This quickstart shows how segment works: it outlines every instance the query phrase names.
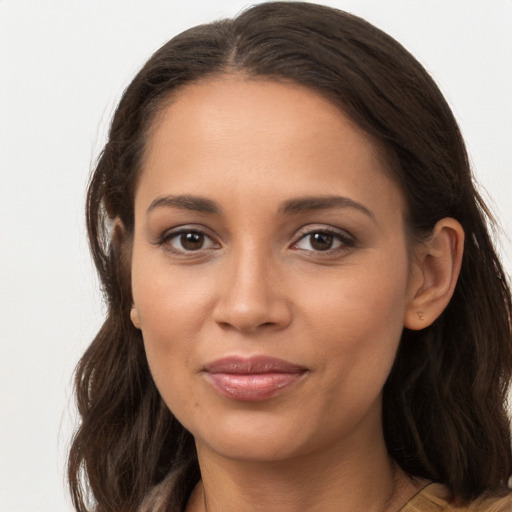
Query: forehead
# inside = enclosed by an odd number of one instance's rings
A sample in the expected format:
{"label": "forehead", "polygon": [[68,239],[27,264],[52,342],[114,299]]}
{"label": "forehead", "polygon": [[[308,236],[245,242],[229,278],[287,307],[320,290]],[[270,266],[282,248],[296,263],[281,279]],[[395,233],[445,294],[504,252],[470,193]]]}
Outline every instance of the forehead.
{"label": "forehead", "polygon": [[331,102],[321,95],[300,85],[238,76],[223,76],[187,85],[175,92],[156,118],[149,135],[139,187],[148,201],[162,193],[187,193],[196,194],[199,190],[214,193],[222,188],[227,194],[243,193],[248,198],[255,196],[303,195],[309,192],[319,195],[337,193],[361,195],[366,190],[369,202],[378,188],[387,187],[387,198],[401,203],[401,196],[396,185],[390,179],[383,152],[376,142]]}
{"label": "forehead", "polygon": [[[331,101],[317,91],[289,81],[279,81],[239,74],[235,75],[223,75],[191,83],[179,88],[168,97],[156,117],[150,130],[149,146],[166,138],[194,140],[208,139],[209,145],[213,145],[228,134],[234,138],[252,132],[254,141],[253,148],[262,135],[279,143],[292,135],[297,139],[307,139],[312,136],[323,137],[327,145],[332,138],[337,138],[341,135],[349,141],[355,134],[368,152],[384,152],[380,144],[365,132]],[[326,134],[330,130],[333,137]]]}

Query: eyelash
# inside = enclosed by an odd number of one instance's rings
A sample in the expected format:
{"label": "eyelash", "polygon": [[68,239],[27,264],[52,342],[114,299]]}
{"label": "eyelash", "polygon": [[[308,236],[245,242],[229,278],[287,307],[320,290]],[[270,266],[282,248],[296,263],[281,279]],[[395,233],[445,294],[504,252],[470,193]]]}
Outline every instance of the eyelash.
{"label": "eyelash", "polygon": [[159,238],[156,245],[161,246],[165,245],[166,250],[179,255],[196,255],[206,250],[211,250],[212,246],[207,248],[202,247],[196,250],[179,249],[173,246],[171,242],[174,239],[178,239],[184,235],[191,234],[199,235],[205,239],[203,240],[209,240],[212,245],[220,246],[219,244],[212,235],[208,234],[201,228],[196,228],[188,226],[168,231],[162,234]]}
{"label": "eyelash", "polygon": [[[308,253],[313,253],[316,255],[327,256],[347,250],[355,245],[355,239],[346,232],[332,228],[323,227],[319,227],[315,229],[309,228],[301,232],[297,241],[292,244],[293,247]],[[311,237],[315,235],[326,235],[333,238],[333,240],[340,242],[338,246],[333,248],[329,248],[325,250],[303,249],[297,247],[300,242],[307,239],[309,236],[311,246]]]}
{"label": "eyelash", "polygon": [[[355,245],[355,239],[346,232],[326,227],[319,227],[315,229],[304,228],[297,234],[296,241],[291,244],[291,248],[307,253],[311,253],[322,256],[327,256],[347,250]],[[190,226],[185,226],[165,232],[158,238],[156,245],[160,246],[165,246],[166,250],[181,256],[192,256],[202,254],[206,251],[214,250],[220,247],[220,243],[210,234],[200,227],[195,228]],[[209,240],[210,247],[201,247],[195,250],[188,250],[184,248],[181,240],[182,249],[172,246],[171,240],[187,235],[198,235],[206,241]],[[323,250],[307,249],[298,247],[299,244],[310,237],[310,247],[311,245],[311,238],[315,235],[320,235],[332,237],[333,241],[338,242],[338,246]]]}

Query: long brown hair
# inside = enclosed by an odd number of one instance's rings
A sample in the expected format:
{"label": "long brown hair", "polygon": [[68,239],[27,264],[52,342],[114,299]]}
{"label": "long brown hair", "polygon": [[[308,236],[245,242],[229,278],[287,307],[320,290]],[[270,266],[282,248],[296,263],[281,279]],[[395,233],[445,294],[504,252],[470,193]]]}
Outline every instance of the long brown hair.
{"label": "long brown hair", "polygon": [[466,151],[458,126],[443,96],[422,66],[394,39],[360,18],[338,10],[308,3],[274,2],[254,6],[233,19],[195,27],[173,38],[152,56],[125,91],[113,119],[108,140],[91,179],[87,200],[87,224],[92,254],[102,282],[108,310],[106,321],[76,368],[76,394],[81,423],[71,446],[68,470],[73,503],[78,512],[89,510],[89,501],[98,512],[135,510],[145,495],[171,471],[181,468],[172,499],[181,505],[200,476],[192,437],[175,419],[158,394],[148,368],[140,332],[133,327],[128,316],[132,303],[130,284],[130,242],[133,226],[134,191],[151,122],[171,92],[188,83],[226,72],[295,82],[323,94],[384,146],[393,177],[402,188],[407,202],[407,225],[411,237],[422,237],[443,217],[453,217],[461,223],[466,233],[465,251],[459,280],[450,304],[434,325],[420,331],[404,331],[394,367],[384,389],[383,425],[389,453],[407,473],[444,483],[458,496],[468,500],[487,490],[498,492],[504,490],[512,469],[509,422],[506,410],[506,397],[512,371],[511,293],[488,231],[492,218],[474,186]]}

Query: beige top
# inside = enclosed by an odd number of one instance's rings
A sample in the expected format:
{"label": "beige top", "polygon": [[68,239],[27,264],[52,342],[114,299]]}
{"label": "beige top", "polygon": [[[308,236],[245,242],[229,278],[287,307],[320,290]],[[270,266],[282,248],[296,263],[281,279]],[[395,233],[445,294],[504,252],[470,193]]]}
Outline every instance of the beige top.
{"label": "beige top", "polygon": [[[512,492],[504,497],[491,497],[484,495],[468,504],[464,505],[458,505],[450,501],[450,493],[446,487],[440,484],[433,483],[426,486],[410,499],[398,512],[512,512]],[[171,474],[161,483],[154,488],[148,495],[144,501],[138,512],[183,512],[178,505],[168,507],[169,500],[173,493],[176,474]]]}
{"label": "beige top", "polygon": [[447,488],[443,485],[434,483],[427,486],[415,495],[399,512],[512,512],[512,493],[506,496],[501,498],[483,496],[466,505],[458,505],[455,503],[450,503],[450,494]]}

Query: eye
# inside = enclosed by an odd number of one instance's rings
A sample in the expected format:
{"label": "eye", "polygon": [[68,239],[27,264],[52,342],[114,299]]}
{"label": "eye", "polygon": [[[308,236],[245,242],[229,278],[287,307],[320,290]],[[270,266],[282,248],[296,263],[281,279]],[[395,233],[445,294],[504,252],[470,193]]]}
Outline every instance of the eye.
{"label": "eye", "polygon": [[301,250],[319,252],[329,252],[346,247],[350,247],[354,245],[354,240],[348,235],[341,232],[328,230],[317,230],[313,231],[310,231],[302,235],[299,240],[295,243],[293,247]]}
{"label": "eye", "polygon": [[198,230],[184,229],[179,229],[166,234],[161,241],[161,245],[165,245],[174,252],[182,253],[187,252],[195,252],[215,248],[219,246],[212,238],[203,232]]}

